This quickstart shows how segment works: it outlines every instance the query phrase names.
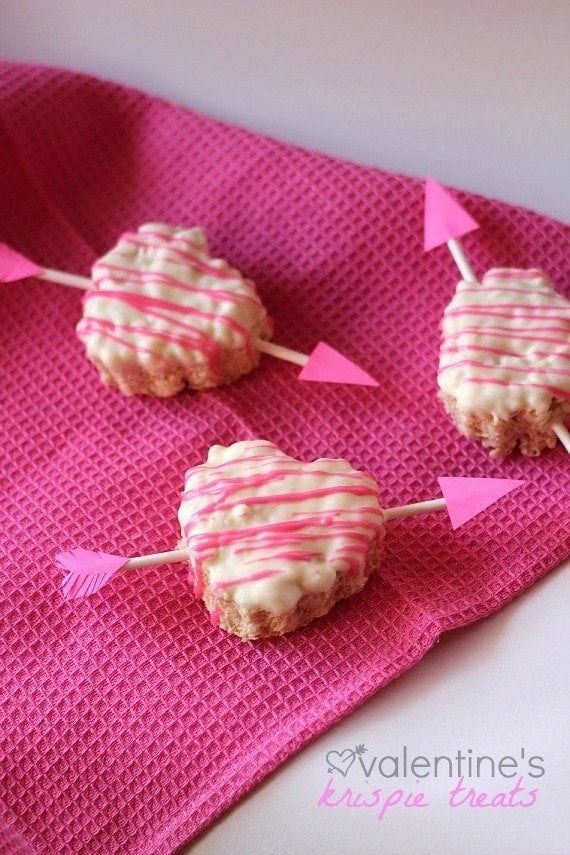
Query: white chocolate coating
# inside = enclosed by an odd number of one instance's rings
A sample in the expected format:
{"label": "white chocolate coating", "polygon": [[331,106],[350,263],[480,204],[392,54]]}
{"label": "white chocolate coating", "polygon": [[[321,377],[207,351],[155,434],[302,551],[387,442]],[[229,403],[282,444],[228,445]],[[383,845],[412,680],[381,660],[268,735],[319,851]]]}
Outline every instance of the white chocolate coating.
{"label": "white chocolate coating", "polygon": [[304,594],[327,591],[334,585],[338,573],[356,577],[363,573],[373,547],[383,532],[383,517],[378,502],[378,487],[371,477],[355,470],[344,460],[324,459],[305,464],[286,455],[270,442],[256,440],[235,443],[229,447],[215,446],[211,448],[206,462],[188,470],[178,517],[190,553],[190,564],[196,596],[203,596],[203,578],[208,577],[210,594],[232,599],[242,610],[266,610],[275,614],[286,614],[293,609]]}
{"label": "white chocolate coating", "polygon": [[459,281],[455,295],[443,314],[438,384],[443,393],[455,399],[457,411],[467,419],[471,415],[503,420],[522,410],[541,414],[548,411],[553,401],[570,400],[570,302],[555,292],[551,283],[541,271],[533,269],[528,270],[497,268],[487,272],[481,284]]}
{"label": "white chocolate coating", "polygon": [[[84,315],[77,327],[77,334],[85,345],[88,358],[106,369],[111,376],[139,370],[158,377],[187,372],[186,381],[198,388],[208,388],[225,382],[225,363],[234,352],[251,362],[244,369],[252,367],[256,357],[255,342],[270,335],[270,325],[254,285],[221,259],[212,259],[205,236],[199,228],[186,229],[157,224],[145,224],[135,232],[124,234],[113,249],[95,263],[92,270],[93,288],[84,298]],[[200,382],[192,383],[192,377],[198,377]]]}

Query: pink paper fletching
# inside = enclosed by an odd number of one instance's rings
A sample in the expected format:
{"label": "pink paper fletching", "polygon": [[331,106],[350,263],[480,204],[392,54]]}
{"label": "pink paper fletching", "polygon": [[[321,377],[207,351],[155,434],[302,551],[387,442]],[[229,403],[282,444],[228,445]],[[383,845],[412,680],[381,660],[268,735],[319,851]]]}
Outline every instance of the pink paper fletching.
{"label": "pink paper fletching", "polygon": [[17,252],[6,244],[0,243],[0,282],[6,283],[18,281],[25,278],[38,275],[43,269],[34,262]]}
{"label": "pink paper fletching", "polygon": [[379,383],[364,371],[337,351],[323,342],[319,342],[311,354],[308,361],[299,374],[299,380],[371,386],[378,387]]}
{"label": "pink paper fletching", "polygon": [[66,573],[62,583],[63,595],[66,600],[82,598],[95,593],[125,565],[129,559],[124,557],[98,552],[91,551],[80,548],[76,548],[71,551],[57,554],[56,559],[57,568]]}
{"label": "pink paper fletching", "polygon": [[424,252],[446,243],[453,238],[459,238],[464,235],[479,228],[479,224],[466,212],[448,191],[431,177],[427,177],[425,181],[424,228]]}
{"label": "pink paper fletching", "polygon": [[525,483],[523,480],[505,479],[457,477],[439,477],[438,481],[446,502],[448,512],[453,530],[457,529],[509,492]]}

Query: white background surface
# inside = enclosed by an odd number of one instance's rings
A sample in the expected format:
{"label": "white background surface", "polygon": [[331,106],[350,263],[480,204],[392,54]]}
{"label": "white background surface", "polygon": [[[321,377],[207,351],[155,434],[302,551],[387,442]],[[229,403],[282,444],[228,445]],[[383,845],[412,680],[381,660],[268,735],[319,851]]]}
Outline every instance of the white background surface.
{"label": "white background surface", "polygon": [[222,119],[331,154],[420,177],[430,174],[445,183],[526,206],[567,222],[570,218],[570,13],[568,0],[309,0],[41,0],[0,0],[0,55],[9,58],[68,67],[129,84]]}
{"label": "white background surface", "polygon": [[[564,221],[570,220],[570,3],[566,0],[482,0],[478,3],[441,0],[147,0],[0,0],[0,53],[3,58],[65,67],[129,84],[213,116],[337,156],[420,177],[431,174],[444,183],[525,206]],[[570,851],[568,724],[570,681],[568,675],[570,578],[568,562],[504,610],[481,623],[447,637],[414,668],[292,759],[187,849],[194,854],[266,855],[363,853],[473,855],[558,855]],[[538,788],[538,800],[532,808],[450,808],[448,777],[381,779],[377,772],[366,782],[355,766],[345,778],[332,772],[339,797],[346,785],[369,796],[373,788],[424,791],[429,807],[421,809],[392,808],[380,822],[374,810],[316,805],[328,779],[326,754],[363,744],[368,749],[362,760],[409,751],[427,757],[465,753],[520,757],[520,750],[543,757],[546,774],[525,786]],[[468,782],[489,793],[507,791],[513,785],[498,775]]]}
{"label": "white background surface", "polygon": [[[367,855],[374,852],[390,855],[568,855],[570,835],[568,812],[569,782],[568,715],[570,696],[568,665],[570,565],[534,585],[531,590],[491,618],[445,637],[421,662],[293,758],[205,833],[187,852],[196,855],[227,853],[234,855]],[[346,778],[334,772],[329,776],[326,755],[362,744],[368,749],[362,760],[369,769],[374,757],[402,754],[405,745],[410,756],[456,756],[459,749],[464,756],[489,755],[497,762],[506,755],[518,758],[523,747],[526,758],[539,754],[544,760],[545,776],[533,780],[525,773],[526,793],[517,798],[529,802],[528,791],[537,786],[537,801],[531,808],[493,808],[449,807],[449,793],[459,778],[430,775],[421,781],[411,776],[383,780],[375,765],[368,784],[358,765],[350,769]],[[317,806],[330,776],[334,779],[336,796],[328,801],[338,801],[348,785],[371,803],[373,787],[382,788],[386,796],[397,789],[425,793],[429,807],[408,809],[395,805],[378,821],[378,809]],[[511,790],[515,781],[483,773],[489,766],[482,763],[480,780],[474,777],[465,784],[490,795]],[[389,775],[393,767],[388,760],[382,767]]]}

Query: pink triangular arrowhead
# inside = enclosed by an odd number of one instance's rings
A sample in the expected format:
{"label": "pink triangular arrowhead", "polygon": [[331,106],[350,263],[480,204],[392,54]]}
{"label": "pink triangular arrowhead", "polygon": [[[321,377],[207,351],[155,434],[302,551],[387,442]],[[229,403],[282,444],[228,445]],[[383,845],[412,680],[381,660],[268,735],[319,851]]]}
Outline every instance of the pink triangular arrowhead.
{"label": "pink triangular arrowhead", "polygon": [[129,559],[124,557],[76,548],[70,551],[56,555],[56,563],[59,569],[66,572],[62,585],[64,598],[68,600],[86,597],[96,592],[125,565]]}
{"label": "pink triangular arrowhead", "polygon": [[427,177],[425,183],[424,228],[424,251],[428,251],[447,242],[450,238],[458,238],[478,228],[479,224],[464,210],[448,191],[431,177]]}
{"label": "pink triangular arrowhead", "polygon": [[35,276],[42,272],[42,268],[32,261],[5,244],[0,243],[0,282],[6,283],[10,282],[14,282],[28,277]]}
{"label": "pink triangular arrowhead", "polygon": [[377,388],[379,383],[362,369],[324,342],[319,342],[311,354],[308,361],[299,374],[299,380],[372,386]]}
{"label": "pink triangular arrowhead", "polygon": [[446,502],[448,513],[454,530],[458,528],[512,490],[524,484],[523,480],[484,478],[452,477],[439,477],[438,481]]}

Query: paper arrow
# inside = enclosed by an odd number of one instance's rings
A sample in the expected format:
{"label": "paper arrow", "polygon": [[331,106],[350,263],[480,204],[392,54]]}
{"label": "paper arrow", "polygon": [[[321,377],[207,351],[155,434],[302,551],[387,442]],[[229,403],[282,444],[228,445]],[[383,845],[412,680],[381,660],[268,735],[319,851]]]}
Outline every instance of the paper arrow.
{"label": "paper arrow", "polygon": [[460,237],[479,228],[479,224],[464,210],[448,191],[431,177],[427,177],[425,183],[424,224],[424,251],[428,251],[443,244],[447,245],[462,276],[467,281],[477,282],[475,275],[459,241]]}
{"label": "paper arrow", "polygon": [[[190,552],[185,548],[135,557],[119,556],[102,552],[76,548],[56,555],[56,566],[66,574],[62,581],[63,597],[68,600],[84,598],[98,591],[121,570],[130,570],[188,561]],[[447,511],[454,531],[512,490],[526,483],[520,480],[454,477],[437,478],[445,498],[436,499],[385,509],[384,514],[385,521],[432,512]]]}
{"label": "paper arrow", "polygon": [[[378,387],[378,382],[352,362],[331,347],[320,341],[310,356],[271,342],[260,340],[255,343],[260,351],[277,358],[303,366],[299,379],[315,381],[374,386]],[[31,276],[37,276],[46,280],[86,290],[93,288],[91,279],[62,271],[43,268],[4,244],[0,244],[0,282],[11,282]]]}
{"label": "paper arrow", "polygon": [[379,383],[362,369],[324,342],[319,342],[311,354],[299,375],[300,380],[371,386],[378,387]]}
{"label": "paper arrow", "polygon": [[514,489],[523,485],[526,481],[510,479],[453,477],[439,477],[438,481],[446,502],[447,509],[453,529],[457,529],[505,495]]}
{"label": "paper arrow", "polygon": [[457,529],[506,494],[517,487],[523,485],[526,481],[504,479],[458,477],[442,477],[437,479],[444,495],[444,499],[436,499],[385,509],[384,514],[386,521],[431,512],[447,510],[453,529]]}
{"label": "paper arrow", "polygon": [[66,600],[83,598],[95,593],[108,581],[120,571],[160,565],[188,560],[188,551],[184,549],[175,550],[132,558],[79,548],[75,548],[68,552],[56,554],[56,566],[66,574],[62,582],[63,595]]}
{"label": "paper arrow", "polygon": [[479,228],[479,224],[469,215],[446,189],[432,178],[427,176],[425,183],[424,232],[424,250],[428,251],[447,242],[451,238],[459,238],[466,234]]}
{"label": "paper arrow", "polygon": [[88,278],[42,267],[5,244],[0,244],[0,282],[4,283],[13,282],[33,276],[49,281],[85,290],[92,288],[92,282]]}
{"label": "paper arrow", "polygon": [[0,282],[6,283],[13,282],[40,274],[43,270],[36,263],[19,253],[4,243],[0,243]]}
{"label": "paper arrow", "polygon": [[68,600],[86,597],[96,592],[126,564],[128,558],[101,552],[95,552],[75,547],[72,551],[56,554],[56,566],[66,574],[62,582],[62,586],[64,598]]}

